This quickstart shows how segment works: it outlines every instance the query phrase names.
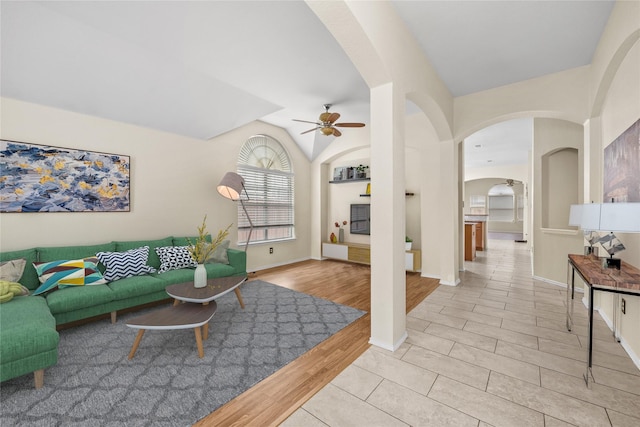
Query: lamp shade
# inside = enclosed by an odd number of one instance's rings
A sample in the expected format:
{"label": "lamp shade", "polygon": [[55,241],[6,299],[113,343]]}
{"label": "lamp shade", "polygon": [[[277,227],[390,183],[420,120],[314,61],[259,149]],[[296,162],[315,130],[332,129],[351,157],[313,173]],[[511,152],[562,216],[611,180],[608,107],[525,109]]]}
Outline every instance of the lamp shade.
{"label": "lamp shade", "polygon": [[612,232],[621,232],[636,233],[640,232],[640,203],[605,203],[601,205],[600,224],[600,230]]}
{"label": "lamp shade", "polygon": [[241,176],[234,172],[227,172],[223,177],[218,186],[217,187],[217,191],[224,197],[236,201],[240,199],[240,194],[244,186],[244,180]]}
{"label": "lamp shade", "polygon": [[571,205],[570,208],[570,212],[569,221],[568,225],[573,226],[579,226],[581,225],[582,215],[582,205]]}
{"label": "lamp shade", "polygon": [[582,205],[581,212],[581,218],[580,227],[584,230],[592,231],[596,231],[601,230],[600,226],[601,216],[601,204],[591,203],[593,204],[586,204]]}

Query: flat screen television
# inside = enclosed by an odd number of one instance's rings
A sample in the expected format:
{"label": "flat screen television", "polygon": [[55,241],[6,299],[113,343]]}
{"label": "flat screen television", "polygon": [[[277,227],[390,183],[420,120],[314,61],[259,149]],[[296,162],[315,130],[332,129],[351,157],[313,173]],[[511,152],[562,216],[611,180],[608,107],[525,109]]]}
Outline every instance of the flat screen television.
{"label": "flat screen television", "polygon": [[351,204],[350,209],[350,233],[355,234],[370,235],[370,204]]}

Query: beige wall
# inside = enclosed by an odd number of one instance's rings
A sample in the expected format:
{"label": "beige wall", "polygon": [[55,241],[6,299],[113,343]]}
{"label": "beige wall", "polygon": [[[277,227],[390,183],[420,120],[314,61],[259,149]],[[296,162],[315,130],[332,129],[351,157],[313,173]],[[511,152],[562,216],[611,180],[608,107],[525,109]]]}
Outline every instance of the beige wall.
{"label": "beige wall", "polygon": [[[204,141],[24,102],[2,98],[0,122],[2,123],[0,138],[25,142],[122,154],[131,156],[131,211],[124,213],[16,213],[0,215],[0,247],[2,251],[40,246],[51,246],[98,243],[116,240],[150,239],[171,236],[194,235],[204,215],[208,215],[207,228],[214,233],[230,223],[237,224],[236,205],[218,195],[215,188],[225,171],[236,170],[236,159],[242,143],[249,137],[257,133],[267,133],[279,140],[290,153],[296,173],[296,230],[298,238],[294,241],[268,245],[275,248],[273,255],[268,255],[267,245],[255,245],[249,248],[249,271],[309,257],[308,241],[309,237],[309,163],[285,131],[261,122],[256,122],[209,141]],[[235,225],[229,235],[233,245],[238,237]]]}
{"label": "beige wall", "polygon": [[[602,111],[602,142],[599,147],[601,155],[605,148],[633,123],[640,118],[640,41],[636,41],[617,71],[608,92]],[[609,321],[613,321],[615,315],[619,315],[622,340],[623,345],[635,355],[636,364],[640,365],[640,297],[626,296],[627,307],[624,315],[617,309],[614,315],[614,302],[617,297],[602,294],[596,299],[595,306],[600,308],[602,315]],[[640,234],[632,234],[616,233],[625,246],[625,250],[616,255],[633,265],[640,268]],[[602,178],[601,173],[598,180],[600,185],[592,190],[592,199],[597,202],[602,202]]]}

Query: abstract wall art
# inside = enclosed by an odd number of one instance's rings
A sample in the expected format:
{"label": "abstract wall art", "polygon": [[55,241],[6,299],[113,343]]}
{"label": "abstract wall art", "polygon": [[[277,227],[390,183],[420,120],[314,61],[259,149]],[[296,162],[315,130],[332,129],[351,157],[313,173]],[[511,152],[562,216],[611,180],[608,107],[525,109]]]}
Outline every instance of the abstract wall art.
{"label": "abstract wall art", "polygon": [[5,140],[0,140],[0,212],[130,212],[130,157],[126,156],[32,144]]}
{"label": "abstract wall art", "polygon": [[640,202],[640,118],[610,144],[604,149],[604,182],[603,201],[606,202],[614,201],[618,203],[631,202]]}

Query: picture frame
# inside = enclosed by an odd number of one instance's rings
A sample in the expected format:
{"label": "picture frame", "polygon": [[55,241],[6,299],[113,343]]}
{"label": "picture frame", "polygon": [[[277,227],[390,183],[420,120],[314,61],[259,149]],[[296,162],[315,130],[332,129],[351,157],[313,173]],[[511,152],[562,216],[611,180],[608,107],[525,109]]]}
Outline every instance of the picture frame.
{"label": "picture frame", "polygon": [[608,202],[613,201],[617,203],[636,202],[640,202],[640,180],[637,179],[640,174],[640,119],[639,119],[634,123],[604,149],[603,186],[603,201]]}
{"label": "picture frame", "polygon": [[6,140],[0,140],[0,166],[2,170],[2,177],[0,181],[0,213],[63,212],[130,212],[130,156],[97,152]]}

